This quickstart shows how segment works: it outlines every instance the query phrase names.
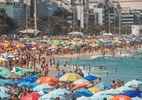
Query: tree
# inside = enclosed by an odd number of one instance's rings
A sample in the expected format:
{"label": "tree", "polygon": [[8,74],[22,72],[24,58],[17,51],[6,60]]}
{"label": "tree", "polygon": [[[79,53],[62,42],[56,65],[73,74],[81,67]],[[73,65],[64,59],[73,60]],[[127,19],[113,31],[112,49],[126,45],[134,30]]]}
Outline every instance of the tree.
{"label": "tree", "polygon": [[6,16],[2,15],[1,17],[0,15],[0,32],[2,33],[6,33],[6,34],[10,33],[14,31],[18,28],[18,24],[17,23],[13,18]]}

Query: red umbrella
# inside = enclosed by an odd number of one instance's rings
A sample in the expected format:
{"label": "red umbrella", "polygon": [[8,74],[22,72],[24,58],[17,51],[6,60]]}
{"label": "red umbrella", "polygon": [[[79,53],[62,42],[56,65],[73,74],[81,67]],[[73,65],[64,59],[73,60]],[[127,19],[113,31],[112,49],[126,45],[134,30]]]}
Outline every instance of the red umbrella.
{"label": "red umbrella", "polygon": [[40,99],[40,95],[35,93],[31,93],[29,94],[28,94],[21,99],[24,100],[38,100],[39,97]]}

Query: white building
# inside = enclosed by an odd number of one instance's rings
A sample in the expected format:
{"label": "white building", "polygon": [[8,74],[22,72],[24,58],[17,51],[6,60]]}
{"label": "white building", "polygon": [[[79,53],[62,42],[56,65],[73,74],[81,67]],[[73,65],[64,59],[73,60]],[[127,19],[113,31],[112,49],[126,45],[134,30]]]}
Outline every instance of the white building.
{"label": "white building", "polygon": [[136,36],[138,36],[142,34],[142,25],[132,25],[131,29],[132,27],[132,34]]}
{"label": "white building", "polygon": [[97,24],[103,25],[104,24],[103,19],[104,21],[104,8],[99,8],[98,6],[98,2],[91,1],[87,4],[89,4],[89,21],[92,21]]}

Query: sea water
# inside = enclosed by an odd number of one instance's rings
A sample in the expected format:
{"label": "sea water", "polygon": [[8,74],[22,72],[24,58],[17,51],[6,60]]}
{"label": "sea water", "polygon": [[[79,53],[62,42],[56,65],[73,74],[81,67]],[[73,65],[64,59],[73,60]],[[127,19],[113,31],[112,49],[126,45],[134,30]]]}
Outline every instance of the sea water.
{"label": "sea water", "polygon": [[[90,57],[90,59],[86,60],[74,60],[70,61],[71,67],[74,64],[78,64],[80,66],[84,66],[85,64],[86,70],[82,71],[86,74],[88,73],[88,68],[87,68],[90,63],[91,69],[91,70],[90,74],[94,75],[98,77],[101,77],[103,81],[109,82],[109,84],[112,80],[116,80],[119,79],[125,82],[132,81],[130,80],[136,79],[140,79],[138,80],[142,81],[142,52],[138,52],[138,53],[134,51],[130,51],[132,52],[127,53],[129,52],[123,52],[120,56],[116,57],[113,57],[107,56],[104,58],[100,56],[96,57],[98,56]],[[103,70],[101,70],[97,67],[95,66],[104,66],[107,68]],[[117,68],[117,72],[115,74],[114,69]],[[108,75],[105,74],[108,72]],[[62,62],[62,63],[63,64],[65,61]]]}

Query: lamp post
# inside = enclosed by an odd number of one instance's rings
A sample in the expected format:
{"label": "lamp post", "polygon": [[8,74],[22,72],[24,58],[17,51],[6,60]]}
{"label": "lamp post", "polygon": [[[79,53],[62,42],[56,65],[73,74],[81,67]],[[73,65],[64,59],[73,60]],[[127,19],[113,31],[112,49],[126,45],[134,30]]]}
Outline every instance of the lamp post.
{"label": "lamp post", "polygon": [[35,0],[34,11],[35,24],[35,30],[37,30],[37,0]]}

